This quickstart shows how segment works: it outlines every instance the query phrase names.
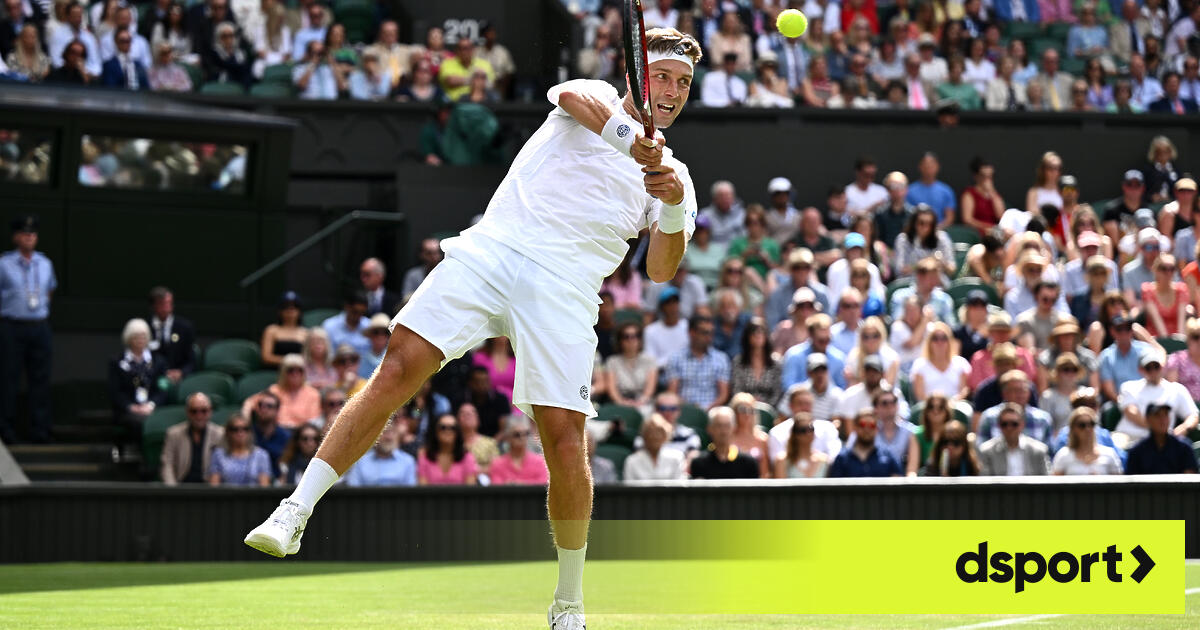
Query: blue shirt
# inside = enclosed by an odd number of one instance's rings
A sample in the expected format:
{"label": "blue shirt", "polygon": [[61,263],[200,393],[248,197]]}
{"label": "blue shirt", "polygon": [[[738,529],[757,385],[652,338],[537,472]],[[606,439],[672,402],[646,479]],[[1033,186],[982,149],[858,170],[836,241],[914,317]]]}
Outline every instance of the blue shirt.
{"label": "blue shirt", "polygon": [[935,180],[933,184],[925,184],[917,180],[909,184],[906,202],[915,206],[920,203],[928,204],[935,211],[939,224],[945,219],[945,209],[957,210],[955,195],[952,189],[943,182]]}
{"label": "blue shirt", "polygon": [[254,446],[252,451],[248,456],[236,457],[230,456],[223,447],[215,448],[210,458],[209,474],[220,474],[221,485],[246,486],[258,486],[258,476],[265,474],[269,476],[271,472],[269,455],[262,447]]}
{"label": "blue shirt", "polygon": [[336,352],[337,348],[343,344],[349,345],[360,355],[360,359],[370,353],[370,341],[365,335],[365,331],[370,322],[367,317],[361,317],[356,330],[347,329],[345,312],[343,312],[329,318],[322,322],[322,327],[329,336],[331,346],[330,350],[331,355]]}
{"label": "blue shirt", "polygon": [[738,316],[730,333],[725,332],[723,323],[719,318],[714,321],[714,335],[712,345],[732,359],[741,353],[741,339],[746,326],[751,318],[750,313],[742,312]]}
{"label": "blue shirt", "polygon": [[862,460],[854,453],[852,448],[848,446],[837,455],[829,469],[829,477],[884,477],[901,475],[902,471],[898,462],[884,449],[874,446],[866,461]]}
{"label": "blue shirt", "polygon": [[[787,390],[791,385],[808,380],[807,369],[807,358],[812,352],[811,339],[789,349],[784,355],[782,373],[782,389]],[[832,382],[842,389],[846,388],[844,373],[845,355],[831,344],[824,350]]]}
{"label": "blue shirt", "polygon": [[378,355],[375,355],[370,351],[360,356],[360,360],[358,374],[362,379],[369,379],[373,372],[380,364],[386,351]]}
{"label": "blue shirt", "polygon": [[354,464],[346,476],[346,484],[351,487],[380,486],[413,486],[417,484],[416,465],[416,460],[409,454],[399,449],[394,450],[388,457],[380,456],[376,450],[372,449]]}
{"label": "blue shirt", "polygon": [[1192,445],[1173,435],[1167,434],[1163,449],[1159,450],[1152,436],[1142,440],[1128,451],[1128,464],[1125,468],[1125,474],[1178,474],[1187,471],[1198,471],[1197,461]]}
{"label": "blue shirt", "polygon": [[6,318],[22,320],[45,320],[49,315],[50,294],[58,286],[52,262],[45,255],[35,251],[28,261],[15,249],[0,256],[0,318]]}
{"label": "blue shirt", "polygon": [[731,366],[729,359],[725,354],[711,347],[703,357],[697,358],[689,347],[673,355],[669,360],[667,366],[667,375],[668,381],[679,379],[678,393],[682,401],[705,409],[716,400],[718,382],[730,383]]}
{"label": "blue shirt", "polygon": [[1152,348],[1148,343],[1138,340],[1132,340],[1129,352],[1125,354],[1121,354],[1118,347],[1115,343],[1102,351],[1099,358],[1100,364],[1099,368],[1101,382],[1113,382],[1114,389],[1119,392],[1120,386],[1126,382],[1138,379],[1142,377],[1139,371],[1139,364],[1140,356],[1145,352],[1149,352]]}
{"label": "blue shirt", "polygon": [[[314,100],[336,100],[338,96],[338,88],[336,78],[332,69],[327,63],[321,62],[313,72],[305,88],[299,93],[298,98]],[[299,80],[307,71],[309,63],[297,63],[293,68],[292,74],[293,84],[297,84]]]}
{"label": "blue shirt", "polygon": [[[1045,444],[1051,442],[1053,421],[1049,413],[1028,403],[1025,407],[1025,426],[1023,430],[1023,434]],[[1001,435],[997,423],[1002,407],[1002,403],[987,409],[982,413],[979,428],[979,440],[981,444],[993,438]]]}
{"label": "blue shirt", "polygon": [[[1095,427],[1097,444],[1110,447],[1116,452],[1121,460],[1123,470],[1127,466],[1128,456],[1128,451],[1122,448],[1117,448],[1113,442],[1110,431],[1100,426]],[[1063,426],[1055,436],[1050,446],[1051,459],[1060,450],[1067,447],[1068,442],[1070,426]]]}
{"label": "blue shirt", "polygon": [[[948,324],[953,328],[957,323],[953,300],[946,292],[939,288],[934,288],[930,295],[928,305],[932,307],[937,319]],[[918,294],[915,285],[897,289],[892,295],[890,308],[893,321],[903,319],[904,303],[909,296]]]}
{"label": "blue shirt", "polygon": [[850,330],[846,324],[842,321],[837,321],[831,328],[831,345],[843,353],[843,355],[849,355],[850,351],[857,345],[857,341],[858,329]]}

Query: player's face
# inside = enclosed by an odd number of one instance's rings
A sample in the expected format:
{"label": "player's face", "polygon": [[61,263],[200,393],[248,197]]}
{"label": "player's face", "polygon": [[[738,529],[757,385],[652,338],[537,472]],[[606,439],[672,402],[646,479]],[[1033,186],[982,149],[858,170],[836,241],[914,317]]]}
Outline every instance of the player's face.
{"label": "player's face", "polygon": [[693,73],[691,68],[681,61],[665,59],[651,63],[649,70],[649,89],[653,105],[652,114],[655,128],[668,128],[674,121],[689,98]]}

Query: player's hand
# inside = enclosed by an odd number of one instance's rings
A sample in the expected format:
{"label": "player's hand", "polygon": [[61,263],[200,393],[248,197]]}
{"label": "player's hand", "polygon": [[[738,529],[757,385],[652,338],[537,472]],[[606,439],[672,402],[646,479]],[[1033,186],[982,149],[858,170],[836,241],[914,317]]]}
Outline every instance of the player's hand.
{"label": "player's hand", "polygon": [[658,166],[661,162],[663,155],[662,149],[665,144],[665,137],[659,136],[654,139],[646,138],[643,133],[639,132],[635,135],[635,140],[630,149],[631,154],[637,163],[643,166]]}
{"label": "player's hand", "polygon": [[669,205],[677,205],[683,202],[684,194],[684,185],[672,167],[666,164],[660,164],[652,166],[644,166],[642,170],[645,174],[644,178],[645,190],[652,196]]}

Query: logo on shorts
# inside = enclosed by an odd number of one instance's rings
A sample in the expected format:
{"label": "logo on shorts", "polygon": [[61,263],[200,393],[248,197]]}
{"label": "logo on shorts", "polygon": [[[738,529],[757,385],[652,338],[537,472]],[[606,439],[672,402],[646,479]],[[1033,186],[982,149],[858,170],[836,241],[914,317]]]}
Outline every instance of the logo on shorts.
{"label": "logo on shorts", "polygon": [[589,396],[588,386],[581,386],[579,393],[583,400],[587,400]]}
{"label": "logo on shorts", "polygon": [[627,124],[620,124],[616,130],[616,133],[619,138],[623,138],[627,136],[631,129]]}

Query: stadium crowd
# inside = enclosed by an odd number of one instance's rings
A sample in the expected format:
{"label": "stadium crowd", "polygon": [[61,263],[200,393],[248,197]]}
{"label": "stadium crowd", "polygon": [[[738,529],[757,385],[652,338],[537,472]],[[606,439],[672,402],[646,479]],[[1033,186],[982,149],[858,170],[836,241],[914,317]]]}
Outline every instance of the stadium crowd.
{"label": "stadium crowd", "polygon": [[[696,73],[693,101],[708,107],[794,107],[931,110],[950,107],[964,110],[1195,113],[1200,95],[1200,4],[1192,0],[844,0],[653,0],[646,3],[645,27],[675,27],[698,38],[706,54]],[[494,25],[483,24],[477,38],[461,37],[449,42],[442,27],[430,27],[421,42],[404,42],[386,4],[364,0],[336,0],[327,6],[318,0],[206,0],[202,2],[101,0],[88,5],[72,0],[5,0],[0,25],[0,75],[13,80],[98,85],[116,89],[254,94],[262,97],[489,104],[502,100],[535,98],[531,83],[517,90],[517,66]],[[576,75],[624,85],[619,3],[611,0],[561,0],[583,25],[584,40],[571,69]],[[802,8],[812,25],[802,37],[787,39],[774,29],[775,16],[785,7]]]}
{"label": "stadium crowd", "polygon": [[[858,158],[845,185],[831,187],[822,206],[795,207],[790,180],[772,177],[755,202],[746,204],[730,182],[714,181],[679,272],[669,282],[652,283],[643,268],[647,239],[637,240],[598,294],[596,365],[588,395],[599,415],[587,423],[595,481],[701,478],[1008,475],[1197,472],[1192,440],[1200,439],[1200,269],[1197,265],[1197,187],[1169,138],[1153,137],[1139,167],[1115,174],[1087,173],[1095,193],[1119,187],[1120,197],[1082,203],[1080,180],[1056,153],[1048,152],[1030,169],[1036,174],[1023,199],[1008,203],[993,184],[994,168],[984,157],[972,160],[973,183],[957,192],[940,180],[939,158],[928,152],[915,160],[912,179],[897,170],[881,177],[871,157]],[[191,322],[174,314],[174,295],[162,286],[151,291],[149,316],[129,321],[122,336],[127,349],[109,367],[114,411],[134,434],[174,392],[186,403],[187,419],[166,432],[159,473],[165,482],[293,483],[341,407],[362,388],[386,351],[391,317],[443,257],[437,240],[430,237],[394,292],[385,285],[387,267],[375,257],[362,261],[359,289],[345,296],[341,309],[306,327],[301,295],[289,290],[279,301],[278,320],[263,331],[254,362],[277,371],[243,397],[219,401],[230,418],[222,428],[210,422],[219,389],[187,384],[200,377]],[[444,366],[392,420],[374,449],[346,476],[346,484],[546,483],[546,471],[530,420],[511,404],[516,358],[508,339],[496,338]]]}

